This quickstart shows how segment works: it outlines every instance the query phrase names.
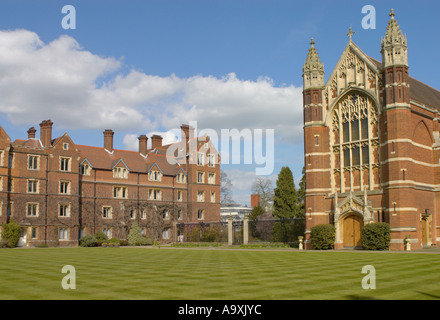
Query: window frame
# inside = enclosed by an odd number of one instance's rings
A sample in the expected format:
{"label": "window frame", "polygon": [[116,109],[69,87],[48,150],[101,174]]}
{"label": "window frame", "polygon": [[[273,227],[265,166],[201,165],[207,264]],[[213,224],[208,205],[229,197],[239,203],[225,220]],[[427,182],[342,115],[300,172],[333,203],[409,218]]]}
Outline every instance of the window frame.
{"label": "window frame", "polygon": [[[64,172],[71,172],[71,162],[72,158],[70,157],[60,156],[59,169],[59,171]],[[67,165],[67,169],[66,167]]]}
{"label": "window frame", "polygon": [[[39,203],[33,202],[27,202],[26,205],[26,217],[38,217],[39,215]],[[29,214],[30,210],[30,206],[31,207],[33,208],[31,214]]]}

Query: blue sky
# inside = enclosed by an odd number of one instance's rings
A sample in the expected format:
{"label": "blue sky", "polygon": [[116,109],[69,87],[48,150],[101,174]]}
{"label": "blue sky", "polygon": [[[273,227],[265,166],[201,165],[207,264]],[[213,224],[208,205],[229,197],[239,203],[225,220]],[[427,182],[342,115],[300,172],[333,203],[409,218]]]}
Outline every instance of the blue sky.
{"label": "blue sky", "polygon": [[[356,32],[352,40],[367,54],[380,60],[380,42],[386,30],[390,9],[394,8],[398,22],[408,38],[410,75],[436,88],[440,88],[437,78],[440,23],[438,17],[439,1],[353,1],[221,0],[128,0],[73,0],[69,1],[1,0],[0,8],[0,122],[12,139],[26,138],[26,130],[47,118],[54,120],[54,136],[68,132],[76,143],[101,146],[103,142],[102,131],[107,128],[115,129],[115,148],[135,148],[137,136],[142,133],[169,132],[190,120],[197,120],[198,128],[229,129],[275,129],[275,168],[270,176],[274,181],[281,167],[290,166],[297,182],[300,178],[303,160],[301,94],[302,88],[302,67],[309,47],[310,37],[314,38],[328,77],[348,42],[346,34],[350,26]],[[255,176],[255,165],[223,165],[233,183],[235,201],[249,205],[250,186]],[[64,30],[60,24],[64,16],[61,11],[64,5],[73,5],[76,10],[76,30]],[[373,5],[376,10],[376,29],[363,30],[361,23],[365,15],[361,11],[365,5]]]}

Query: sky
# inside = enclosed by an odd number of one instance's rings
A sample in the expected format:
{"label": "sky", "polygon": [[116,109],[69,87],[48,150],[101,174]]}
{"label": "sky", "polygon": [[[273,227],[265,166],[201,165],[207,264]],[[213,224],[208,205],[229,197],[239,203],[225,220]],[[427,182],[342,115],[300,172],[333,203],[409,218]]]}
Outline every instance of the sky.
{"label": "sky", "polygon": [[[239,204],[250,205],[251,184],[259,174],[271,179],[275,184],[277,175],[283,166],[291,168],[297,187],[303,166],[302,99],[302,68],[313,36],[328,78],[348,42],[347,32],[350,27],[354,30],[353,41],[369,56],[381,61],[380,44],[386,30],[390,9],[394,8],[399,25],[408,39],[410,76],[440,90],[436,72],[439,68],[440,35],[439,2],[422,0],[416,2],[407,0],[393,1],[324,0],[318,1],[272,0],[7,0],[0,0],[0,124],[13,140],[26,138],[28,129],[33,126],[38,130],[41,120],[51,119],[54,123],[53,136],[58,137],[67,131],[76,144],[103,146],[103,130],[114,129],[115,148],[137,150],[137,137],[142,134],[162,133],[165,144],[180,139],[180,124],[192,122],[199,132],[210,132],[217,135],[215,141],[224,161],[221,167],[232,181],[234,200]],[[221,133],[234,130],[252,137],[239,145],[241,157],[233,163],[233,142],[226,143]],[[374,28],[365,29],[362,23],[371,12],[361,11],[366,5],[375,9]]]}

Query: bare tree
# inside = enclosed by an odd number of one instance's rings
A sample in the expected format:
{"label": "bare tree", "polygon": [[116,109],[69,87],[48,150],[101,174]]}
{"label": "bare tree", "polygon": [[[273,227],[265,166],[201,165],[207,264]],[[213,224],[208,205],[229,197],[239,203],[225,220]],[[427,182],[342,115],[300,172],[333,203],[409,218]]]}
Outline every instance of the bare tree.
{"label": "bare tree", "polygon": [[262,177],[260,176],[256,178],[252,184],[252,190],[253,194],[255,194],[259,195],[260,199],[260,206],[266,211],[272,212],[272,205],[274,194],[274,190],[272,181],[268,178]]}
{"label": "bare tree", "polygon": [[231,181],[225,172],[221,170],[220,175],[220,204],[223,205],[229,205],[234,204],[234,202],[232,198],[232,185]]}

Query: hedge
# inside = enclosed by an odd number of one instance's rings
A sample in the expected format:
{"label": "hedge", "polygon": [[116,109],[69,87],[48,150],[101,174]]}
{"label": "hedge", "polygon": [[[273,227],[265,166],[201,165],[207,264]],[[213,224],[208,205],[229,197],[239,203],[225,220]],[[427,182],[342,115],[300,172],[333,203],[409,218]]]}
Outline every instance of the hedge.
{"label": "hedge", "polygon": [[333,249],[335,241],[335,237],[336,231],[334,226],[329,224],[323,224],[321,225],[317,225],[311,228],[311,238],[310,236],[311,243],[314,249],[319,250],[326,250]]}
{"label": "hedge", "polygon": [[1,246],[3,247],[7,247],[12,248],[17,246],[21,233],[21,229],[20,225],[13,220],[12,220],[8,223],[3,224],[3,231],[1,235],[1,236],[3,240]]}
{"label": "hedge", "polygon": [[378,222],[379,223],[374,223],[366,225],[362,228],[361,239],[363,248],[367,250],[388,250],[390,243],[391,239],[390,230],[390,226],[388,223]]}

